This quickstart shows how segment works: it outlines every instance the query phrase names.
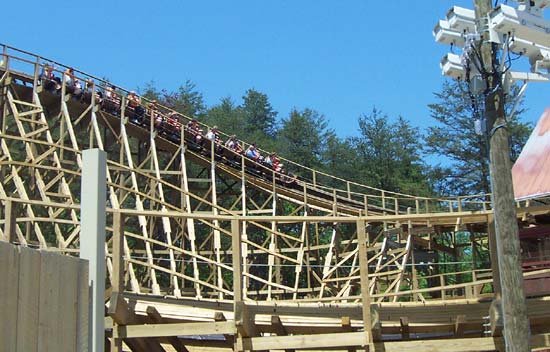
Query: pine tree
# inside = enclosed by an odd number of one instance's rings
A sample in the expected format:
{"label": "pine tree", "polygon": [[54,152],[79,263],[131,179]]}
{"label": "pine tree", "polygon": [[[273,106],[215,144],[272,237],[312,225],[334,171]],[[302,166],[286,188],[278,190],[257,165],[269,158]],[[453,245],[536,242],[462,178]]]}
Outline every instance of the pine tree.
{"label": "pine tree", "polygon": [[[438,122],[437,126],[429,127],[426,139],[427,151],[441,159],[440,163],[434,167],[432,178],[437,180],[435,183],[439,193],[447,195],[490,193],[489,172],[487,142],[486,136],[476,134],[474,120],[479,117],[483,107],[473,104],[465,82],[447,80],[443,84],[441,91],[434,94],[437,102],[429,105],[431,116]],[[524,110],[520,108],[507,126],[511,136],[511,155],[512,162],[516,159],[528,137],[531,129],[530,125],[519,121],[519,117]],[[512,97],[517,95],[518,88],[514,86],[506,104],[506,109],[509,115],[512,104]]]}
{"label": "pine tree", "polygon": [[277,112],[273,110],[273,108],[266,94],[260,92],[253,89],[248,89],[243,97],[242,96],[243,102],[242,109],[246,118],[246,129],[249,134],[254,133],[259,131],[270,137],[274,137],[277,127],[276,122]]}
{"label": "pine tree", "polygon": [[241,108],[237,106],[230,97],[223,97],[219,103],[211,107],[207,112],[204,121],[208,124],[212,126],[216,125],[224,133],[229,135],[233,134],[237,135],[239,139],[245,138],[245,124],[246,118]]}
{"label": "pine tree", "polygon": [[311,109],[304,109],[302,112],[295,109],[290,112],[289,117],[282,120],[282,127],[278,134],[278,143],[282,155],[291,160],[309,168],[318,168],[322,162],[322,157],[326,147],[325,143],[330,132],[327,122],[324,116]]}
{"label": "pine tree", "polygon": [[404,118],[399,117],[397,122],[392,123],[387,116],[375,108],[370,114],[361,116],[359,120],[359,137],[349,138],[356,155],[354,167],[359,182],[373,187],[396,192],[419,195],[426,195],[432,193],[427,177],[427,168],[421,157],[422,147],[421,143],[422,137],[418,129],[413,127]]}

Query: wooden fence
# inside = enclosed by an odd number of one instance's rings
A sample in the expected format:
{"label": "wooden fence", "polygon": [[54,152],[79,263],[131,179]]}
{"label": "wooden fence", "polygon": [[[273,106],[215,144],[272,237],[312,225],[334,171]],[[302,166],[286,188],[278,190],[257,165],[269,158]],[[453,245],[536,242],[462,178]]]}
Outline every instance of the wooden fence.
{"label": "wooden fence", "polygon": [[19,246],[0,241],[0,350],[9,352],[88,351],[88,318],[89,314],[88,301],[88,265],[87,261],[46,251],[41,251]]}

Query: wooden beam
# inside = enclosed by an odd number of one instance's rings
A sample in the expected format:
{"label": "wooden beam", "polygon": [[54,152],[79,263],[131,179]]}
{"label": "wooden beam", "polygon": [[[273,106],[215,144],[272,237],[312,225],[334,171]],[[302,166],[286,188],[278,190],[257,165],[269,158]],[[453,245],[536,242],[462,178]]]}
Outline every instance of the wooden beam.
{"label": "wooden beam", "polygon": [[143,339],[141,338],[129,339],[119,333],[124,330],[126,324],[137,324],[142,323],[131,309],[121,293],[114,292],[111,297],[111,298],[108,310],[108,314],[113,320],[113,331],[111,347],[121,348],[122,346],[119,340],[124,338],[124,343],[133,351],[140,351],[163,352],[164,351],[157,339]]}
{"label": "wooden beam", "polygon": [[233,281],[233,285],[234,301],[235,303],[243,300],[243,294],[242,267],[241,239],[241,222],[235,219],[231,221],[232,250]]}
{"label": "wooden beam", "polygon": [[378,307],[377,305],[375,306],[371,306],[370,310],[371,320],[371,326],[373,339],[376,343],[382,340],[382,326],[379,315]]}
{"label": "wooden beam", "polygon": [[[277,335],[278,336],[287,336],[288,334],[287,330],[286,329],[282,323],[279,316],[275,315],[271,316],[271,324],[273,329]],[[295,352],[295,350],[293,349],[286,349],[283,351],[288,352]]]}
{"label": "wooden beam", "polygon": [[349,333],[335,333],[311,335],[276,336],[242,338],[243,350],[261,350],[280,349],[282,345],[286,348],[295,349],[318,348],[347,347],[365,347],[365,332],[353,332]]}
{"label": "wooden beam", "polygon": [[405,341],[410,339],[409,322],[409,321],[408,317],[401,317],[400,320],[401,330],[402,340],[404,340]]}
{"label": "wooden beam", "polygon": [[[473,350],[478,351],[504,351],[503,347],[504,339],[499,337],[483,337],[479,338],[445,339],[440,340],[402,341],[397,342],[375,343],[375,351],[394,352],[400,352],[404,351],[411,352],[439,351],[454,352],[469,352]],[[530,346],[532,349],[546,347],[550,346],[550,334],[532,335],[530,341]]]}
{"label": "wooden beam", "polygon": [[[353,329],[351,325],[351,321],[350,317],[342,317],[341,319],[341,323],[343,331],[346,332],[353,332]],[[356,348],[352,347],[347,348],[348,352],[356,352]]]}
{"label": "wooden beam", "polygon": [[16,237],[16,212],[15,210],[16,204],[8,199],[5,204],[5,208],[4,212],[5,218],[4,229],[4,233],[5,241],[12,243],[15,243]]}
{"label": "wooden beam", "polygon": [[124,228],[124,216],[119,212],[115,212],[113,215],[113,227],[112,250],[113,273],[112,278],[112,292],[123,292],[124,288],[124,269],[123,250]]}
{"label": "wooden beam", "polygon": [[232,321],[227,321],[225,322],[211,322],[189,323],[148,324],[140,325],[130,325],[120,326],[115,331],[115,336],[123,338],[156,337],[164,337],[186,335],[184,336],[201,335],[211,335],[232,334],[236,333],[236,329]]}
{"label": "wooden beam", "polygon": [[353,330],[351,325],[351,321],[350,317],[345,316],[341,318],[341,322],[342,330],[346,332],[352,332]]}
{"label": "wooden beam", "polygon": [[[223,313],[224,312],[216,312],[214,316],[214,320],[217,322],[223,322],[227,321]],[[235,341],[234,335],[230,334],[224,334],[225,340],[232,345],[234,344],[234,339]]]}
{"label": "wooden beam", "polygon": [[[151,320],[154,323],[158,324],[162,324],[164,321],[163,317],[160,314],[156,309],[156,308],[152,306],[148,306],[146,310],[148,316]],[[189,352],[189,351],[182,342],[181,340],[174,336],[168,336],[167,340],[173,347],[177,352]]]}
{"label": "wooden beam", "polygon": [[260,333],[255,324],[255,314],[249,309],[247,307],[245,303],[241,301],[242,302],[235,302],[235,325],[238,332],[240,336],[247,337],[260,336]]}
{"label": "wooden beam", "polygon": [[435,242],[431,236],[429,240],[420,237],[414,234],[413,238],[413,242],[416,244],[429,250],[435,249],[436,250],[448,253],[449,254],[454,256],[455,252],[454,248],[442,245]]}
{"label": "wooden beam", "polygon": [[272,315],[274,316],[271,316],[271,324],[273,329],[278,336],[284,336],[288,335],[288,333],[281,321],[280,317],[276,315]]}
{"label": "wooden beam", "polygon": [[359,253],[360,281],[361,286],[362,308],[363,323],[365,338],[364,345],[366,345],[373,341],[373,335],[371,317],[371,299],[369,291],[368,265],[366,231],[366,223],[362,220],[356,221],[356,228],[358,241]]}
{"label": "wooden beam", "polygon": [[459,338],[460,337],[464,337],[464,332],[466,320],[466,315],[458,315],[455,322],[455,332],[454,330],[455,337]]}
{"label": "wooden beam", "polygon": [[123,296],[120,292],[113,292],[109,303],[108,314],[113,320],[116,324],[125,325],[131,322],[131,318],[130,312],[129,307]]}
{"label": "wooden beam", "polygon": [[[354,332],[350,333],[341,333],[310,335],[283,336],[256,337],[243,339],[244,346],[247,350],[270,349],[280,349],[282,345],[288,348],[303,349],[345,347],[365,347],[360,344],[364,339],[362,332]],[[370,346],[374,347],[374,351],[395,352],[414,352],[437,351],[455,352],[490,351],[501,350],[504,342],[502,337],[482,337],[478,338],[446,339],[424,340],[419,340],[375,343]],[[550,346],[550,334],[531,335],[530,344],[530,348],[542,348]]]}

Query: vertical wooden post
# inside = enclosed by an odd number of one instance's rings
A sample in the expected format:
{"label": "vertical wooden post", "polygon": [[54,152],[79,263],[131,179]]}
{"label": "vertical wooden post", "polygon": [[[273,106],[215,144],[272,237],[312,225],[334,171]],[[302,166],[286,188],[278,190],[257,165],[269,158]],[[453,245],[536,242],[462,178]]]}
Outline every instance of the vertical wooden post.
{"label": "vertical wooden post", "polygon": [[123,292],[124,288],[124,262],[123,257],[124,223],[124,215],[119,212],[121,211],[117,211],[113,213],[113,227],[112,250],[113,269],[112,292]]}
{"label": "vertical wooden post", "polygon": [[[112,284],[112,294],[115,295],[124,291],[124,265],[123,254],[124,232],[124,216],[119,211],[113,212],[113,226],[112,249],[113,275]],[[111,352],[122,352],[122,339],[116,338],[114,333],[111,339]],[[113,331],[117,329],[118,324],[113,320]]]}
{"label": "vertical wooden post", "polygon": [[[482,63],[482,72],[492,72],[483,76],[486,83],[485,105],[485,116],[487,120],[487,137],[489,141],[489,164],[494,214],[498,264],[500,277],[504,327],[504,333],[507,350],[516,352],[529,351],[529,324],[525,296],[523,290],[523,276],[522,272],[516,208],[515,208],[510,156],[509,136],[505,106],[505,94],[502,84],[503,72],[495,72],[495,68],[498,64],[497,53],[494,43],[490,42],[488,31],[484,30],[489,26],[488,14],[493,10],[492,0],[474,0],[476,23],[481,35],[480,39],[476,44]],[[532,1],[523,1],[523,6],[530,8]]]}
{"label": "vertical wooden post", "polygon": [[441,299],[444,300],[446,299],[445,280],[445,279],[444,275],[440,274],[439,276],[440,280],[441,292]]}
{"label": "vertical wooden post", "polygon": [[[242,309],[243,295],[242,265],[241,240],[241,222],[237,219],[233,219],[231,222],[232,250],[233,283],[233,310],[235,322],[237,326],[237,315],[241,313],[237,311]],[[236,335],[234,349],[236,351],[241,349],[237,346],[242,343],[242,336]]]}
{"label": "vertical wooden post", "polygon": [[4,235],[5,241],[11,243],[15,243],[16,237],[16,222],[15,205],[13,201],[7,199],[4,212],[5,219],[4,228]]}
{"label": "vertical wooden post", "polygon": [[499,300],[501,296],[501,291],[500,272],[498,264],[498,260],[495,226],[493,216],[489,214],[488,218],[487,227],[489,246],[491,266],[493,282],[493,288],[495,295],[495,299]]}
{"label": "vertical wooden post", "polygon": [[[218,290],[218,299],[223,300],[223,279],[221,267],[221,236],[220,231],[216,228],[219,228],[219,220],[215,219],[213,222],[214,227],[213,231],[214,245],[214,249],[216,260],[216,279]],[[215,153],[216,141],[215,139],[211,141],[210,149],[211,157],[210,169],[211,185],[211,193],[212,211],[213,215],[217,216],[218,214],[217,193],[216,178],[216,168]]]}
{"label": "vertical wooden post", "polygon": [[242,271],[242,264],[241,241],[241,225],[240,220],[234,218],[231,222],[232,248],[233,284],[234,299],[234,303],[238,302],[243,300]]}
{"label": "vertical wooden post", "polygon": [[[429,201],[426,197],[425,202],[426,215],[427,214],[431,213],[430,212]],[[426,222],[426,226],[429,227],[431,226],[431,224],[430,220],[427,220]]]}
{"label": "vertical wooden post", "polygon": [[[277,236],[274,234],[277,229],[277,224],[275,221],[271,221],[271,227],[269,249],[270,253],[268,257],[268,279],[269,283],[267,288],[268,292],[267,297],[267,301],[272,299],[271,292],[272,294],[273,273],[275,269],[276,275],[276,276],[280,275],[280,267],[279,265],[275,268],[275,256],[271,253],[276,253],[277,241]],[[276,216],[277,212],[277,200],[278,200],[275,180],[276,174],[273,169],[272,176],[273,176],[272,183],[273,190],[272,199],[272,216]]]}
{"label": "vertical wooden post", "polygon": [[360,279],[362,302],[362,309],[363,323],[365,334],[365,345],[369,345],[373,342],[371,312],[371,299],[369,290],[368,266],[366,232],[366,224],[364,220],[356,220],[356,227],[358,239],[359,253]]}
{"label": "vertical wooden post", "polygon": [[[244,154],[241,154],[241,198],[242,216],[247,216],[247,203],[246,180],[246,164]],[[243,220],[239,227],[243,238],[247,238],[247,222]],[[243,286],[242,284],[243,294],[242,292],[243,297],[247,295],[248,279],[247,277],[243,277]],[[244,261],[246,265],[247,259],[247,246],[245,243],[244,254]],[[245,265],[244,271],[245,273],[248,271]]]}
{"label": "vertical wooden post", "polygon": [[[10,80],[9,76],[9,72],[8,57],[5,51],[5,46],[4,51],[3,59],[5,60],[4,67],[7,73],[7,81],[2,81],[3,85],[0,97],[2,105],[1,107],[2,111],[0,129],[1,133],[5,133],[7,128],[8,105],[7,101],[8,85],[9,80]],[[3,180],[4,176],[0,174]],[[3,171],[4,167],[0,171],[4,172]]]}
{"label": "vertical wooden post", "polygon": [[34,92],[38,93],[37,87],[38,89],[38,83],[40,72],[40,58],[41,57],[37,56],[34,68],[33,87],[33,92]]}
{"label": "vertical wooden post", "polygon": [[[412,271],[411,269],[412,275],[412,287],[415,292],[418,288],[418,277],[416,267],[416,263],[414,253],[414,246],[412,246],[411,249],[411,257]],[[419,297],[420,294],[416,293],[414,294],[413,295],[413,301],[418,301]]]}

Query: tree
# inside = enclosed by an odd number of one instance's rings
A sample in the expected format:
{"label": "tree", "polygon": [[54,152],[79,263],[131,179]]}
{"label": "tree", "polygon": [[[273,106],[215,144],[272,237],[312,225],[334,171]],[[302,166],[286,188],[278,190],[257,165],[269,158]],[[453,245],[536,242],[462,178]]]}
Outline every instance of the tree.
{"label": "tree", "polygon": [[246,118],[246,126],[247,132],[252,133],[260,131],[268,136],[272,137],[275,135],[277,127],[276,122],[277,112],[273,110],[273,109],[266,94],[260,92],[253,89],[248,89],[243,97],[242,96],[243,102],[242,109]]}
{"label": "tree", "polygon": [[325,150],[327,137],[333,132],[327,128],[328,124],[324,116],[311,109],[305,109],[301,112],[294,108],[290,113],[289,117],[282,120],[282,127],[278,134],[278,144],[282,155],[287,158],[304,166],[311,168],[318,168],[322,162],[322,157]]}
{"label": "tree", "polygon": [[[437,102],[429,105],[431,116],[438,122],[437,126],[429,127],[426,139],[427,151],[443,159],[439,164],[435,166],[433,171],[434,179],[439,178],[435,183],[439,193],[447,195],[490,193],[487,140],[485,136],[476,134],[474,120],[479,117],[478,110],[483,111],[482,107],[476,108],[467,90],[467,83],[459,81],[450,81],[446,80],[440,92],[434,93]],[[519,117],[524,110],[520,108],[507,125],[511,136],[511,151],[510,156],[513,162],[519,154],[529,135],[530,125],[519,121]],[[509,115],[513,99],[509,98],[506,104],[506,110]],[[517,96],[518,87],[514,86],[509,97]]]}
{"label": "tree", "polygon": [[355,180],[354,177],[353,166],[355,157],[355,153],[348,139],[340,139],[333,131],[329,131],[326,137],[326,141],[322,155],[322,170],[328,174],[345,179],[351,179]]}
{"label": "tree", "polygon": [[390,191],[419,195],[426,195],[432,192],[427,177],[427,169],[421,157],[422,147],[420,142],[422,138],[418,129],[412,127],[408,121],[399,116],[397,123],[392,123],[386,115],[375,108],[370,114],[361,116],[358,121],[359,125],[360,136],[350,138],[350,142],[354,149],[356,156],[354,168],[359,182],[378,188]]}
{"label": "tree", "polygon": [[154,81],[147,82],[144,89],[138,89],[138,90],[142,96],[150,100],[157,100],[159,103],[177,111],[189,117],[194,118],[202,117],[206,112],[206,107],[202,93],[196,90],[196,85],[188,79],[183,85],[180,85],[177,91],[170,91],[163,89],[159,91],[156,87]]}
{"label": "tree", "polygon": [[153,100],[162,101],[163,91],[159,91],[156,85],[155,81],[151,80],[151,81],[145,83],[145,87],[143,88],[138,87],[137,91],[138,91],[141,96],[149,100]]}
{"label": "tree", "polygon": [[205,122],[211,126],[216,125],[221,131],[230,135],[234,134],[242,138],[244,134],[245,130],[244,126],[245,122],[245,118],[241,108],[236,106],[232,99],[229,96],[221,99],[219,103],[211,107],[206,113]]}
{"label": "tree", "polygon": [[206,111],[206,107],[202,93],[196,90],[196,85],[188,79],[183,86],[182,84],[176,92],[166,93],[164,95],[164,99],[169,107],[182,113],[190,117],[195,118],[203,116]]}

